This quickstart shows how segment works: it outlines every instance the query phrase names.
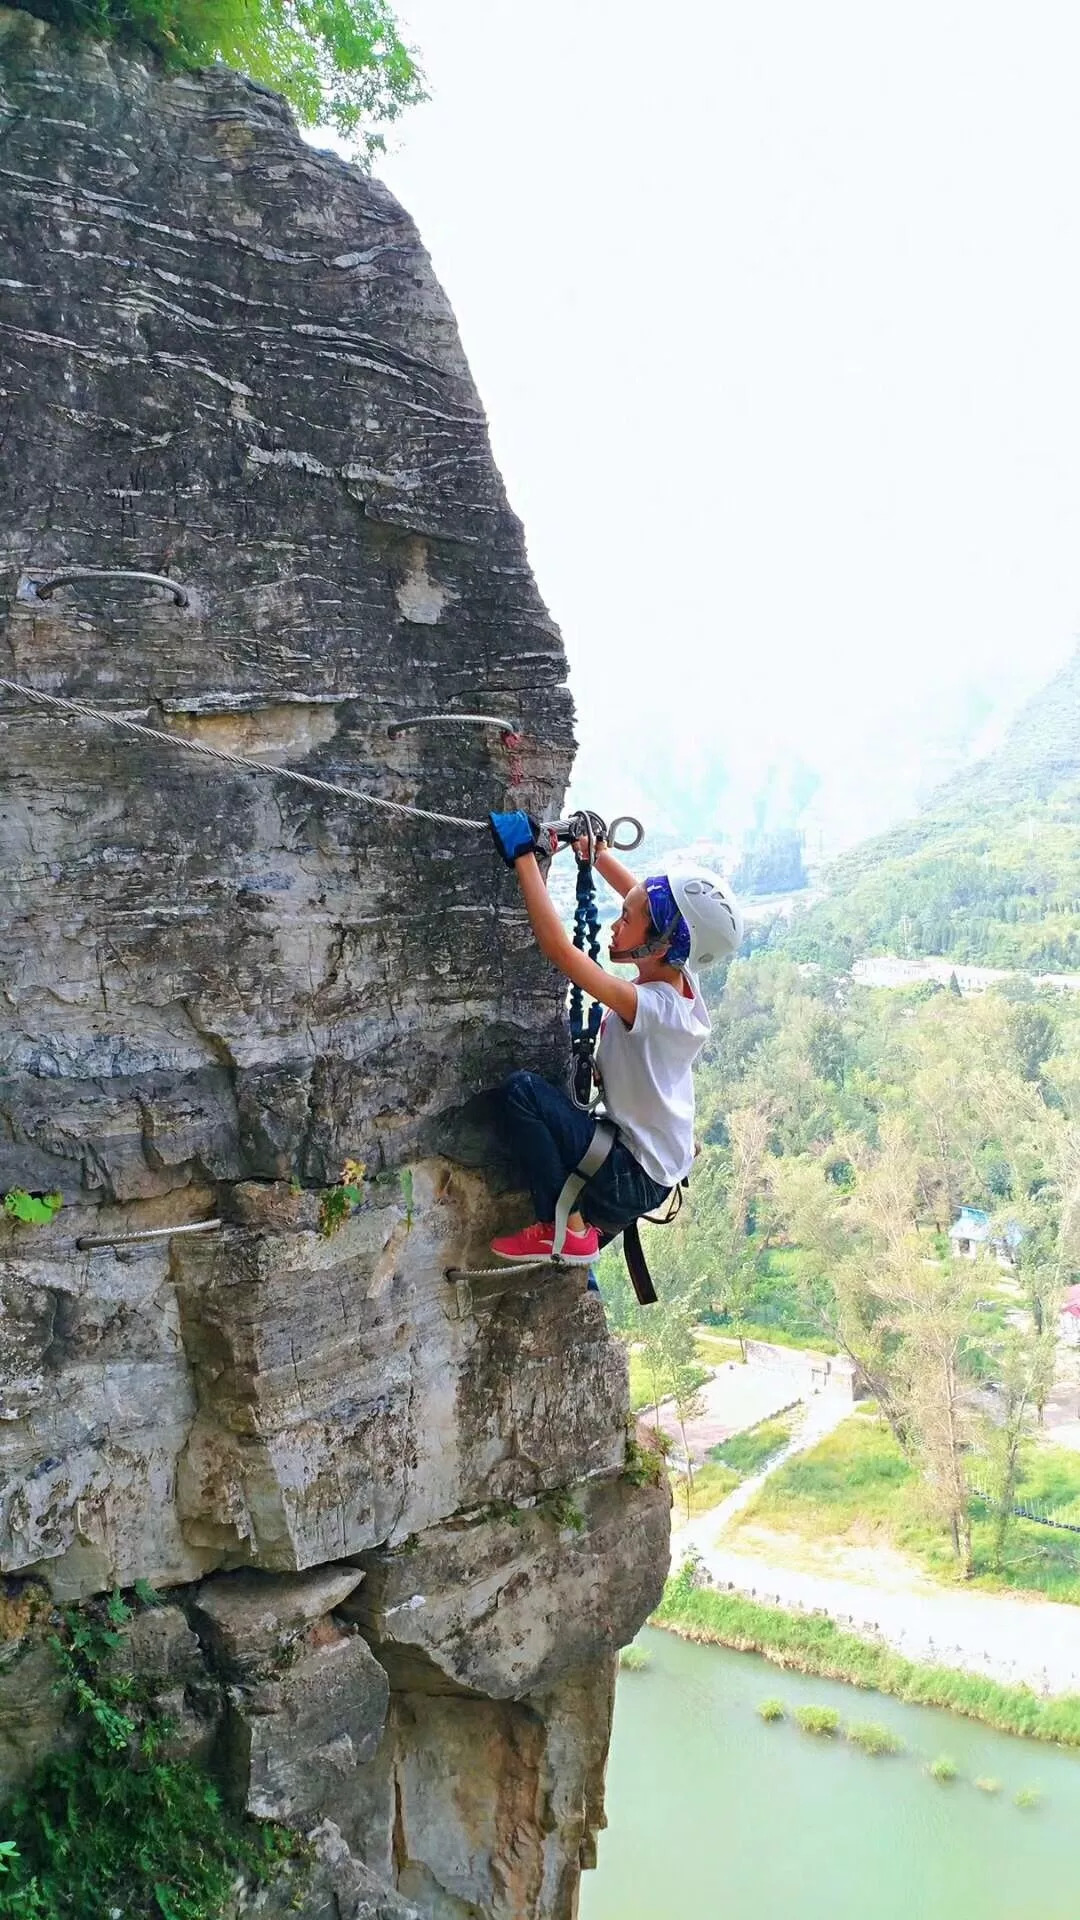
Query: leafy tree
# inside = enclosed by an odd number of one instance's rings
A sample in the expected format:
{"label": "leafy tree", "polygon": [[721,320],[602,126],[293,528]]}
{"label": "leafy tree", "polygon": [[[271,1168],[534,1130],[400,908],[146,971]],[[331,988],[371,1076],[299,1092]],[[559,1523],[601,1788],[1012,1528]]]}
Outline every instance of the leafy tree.
{"label": "leafy tree", "polygon": [[981,1421],[980,1442],[988,1483],[987,1491],[993,1524],[991,1566],[994,1573],[1001,1573],[1021,1473],[1023,1448],[1037,1413],[1048,1394],[1054,1371],[1054,1334],[1035,1334],[1010,1326],[1002,1337],[999,1349],[994,1410]]}
{"label": "leafy tree", "polygon": [[403,110],[425,98],[423,78],[414,53],[403,43],[389,0],[14,0],[14,4],[59,26],[152,50],[170,64],[192,68],[220,60],[285,95],[303,126],[330,125],[369,156],[384,144],[376,128],[396,120]]}

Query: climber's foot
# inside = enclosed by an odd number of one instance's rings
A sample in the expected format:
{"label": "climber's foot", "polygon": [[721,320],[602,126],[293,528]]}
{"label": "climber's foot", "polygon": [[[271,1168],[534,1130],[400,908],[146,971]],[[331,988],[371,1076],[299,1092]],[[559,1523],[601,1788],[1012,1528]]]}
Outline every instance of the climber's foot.
{"label": "climber's foot", "polygon": [[[537,1223],[514,1234],[497,1238],[491,1242],[491,1251],[506,1261],[526,1261],[553,1257],[554,1224]],[[597,1257],[599,1250],[599,1237],[596,1228],[588,1227],[581,1234],[567,1230],[564,1246],[557,1258],[565,1264],[590,1265]]]}

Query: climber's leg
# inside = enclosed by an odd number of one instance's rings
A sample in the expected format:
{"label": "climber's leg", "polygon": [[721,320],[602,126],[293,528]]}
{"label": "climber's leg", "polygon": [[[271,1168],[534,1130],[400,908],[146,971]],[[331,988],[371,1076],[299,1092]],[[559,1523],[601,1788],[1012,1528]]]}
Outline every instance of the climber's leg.
{"label": "climber's leg", "polygon": [[538,1221],[553,1223],[558,1197],[569,1172],[576,1167],[589,1146],[595,1127],[594,1118],[575,1107],[566,1095],[535,1074],[523,1071],[512,1074],[501,1089],[510,1150],[520,1165],[531,1192]]}
{"label": "climber's leg", "polygon": [[601,1167],[588,1183],[583,1199],[586,1216],[607,1234],[614,1234],[646,1213],[655,1211],[669,1196],[671,1189],[661,1185],[648,1175],[621,1140],[618,1139]]}

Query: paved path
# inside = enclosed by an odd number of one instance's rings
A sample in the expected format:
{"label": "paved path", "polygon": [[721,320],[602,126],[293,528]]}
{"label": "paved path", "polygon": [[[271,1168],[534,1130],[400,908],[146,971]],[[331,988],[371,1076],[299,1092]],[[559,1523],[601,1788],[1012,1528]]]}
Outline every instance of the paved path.
{"label": "paved path", "polygon": [[725,1545],[716,1538],[733,1515],[747,1505],[767,1477],[787,1458],[813,1445],[851,1411],[824,1394],[810,1404],[803,1425],[766,1471],[741,1484],[721,1505],[673,1533],[673,1565],[691,1548],[697,1549],[713,1582],[753,1598],[799,1610],[824,1612],[838,1624],[877,1638],[913,1659],[942,1664],[1011,1684],[1025,1683],[1041,1694],[1080,1692],[1080,1607],[1027,1596],[997,1594],[939,1586],[913,1566],[900,1585],[896,1579],[897,1556],[889,1554],[890,1586],[801,1571]]}
{"label": "paved path", "polygon": [[843,1395],[826,1393],[814,1397],[804,1407],[802,1421],[795,1429],[790,1440],[768,1463],[762,1471],[744,1480],[721,1502],[700,1517],[673,1529],[673,1559],[677,1559],[693,1548],[707,1556],[712,1544],[731,1518],[749,1504],[769,1476],[792,1457],[813,1447],[853,1412],[852,1403]]}

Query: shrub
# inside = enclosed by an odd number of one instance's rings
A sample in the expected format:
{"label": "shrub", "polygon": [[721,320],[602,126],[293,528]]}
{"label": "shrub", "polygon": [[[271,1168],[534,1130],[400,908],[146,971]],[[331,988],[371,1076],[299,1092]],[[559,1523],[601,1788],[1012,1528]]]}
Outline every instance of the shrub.
{"label": "shrub", "polygon": [[115,1912],[155,1920],[217,1920],[239,1877],[266,1881],[297,1847],[297,1837],[235,1818],[223,1808],[216,1788],[191,1761],[167,1758],[171,1727],[137,1678],[116,1670],[112,1660],[131,1609],[118,1593],[107,1600],[67,1611],[52,1641],[62,1689],[68,1694],[81,1738],[74,1749],[48,1755],[6,1807],[0,1898],[0,1920],[87,1920]]}
{"label": "shrub", "polygon": [[1001,1791],[1002,1782],[994,1776],[977,1776],[974,1781],[974,1786],[980,1791],[989,1795],[995,1795]]}
{"label": "shrub", "polygon": [[807,1706],[796,1710],[795,1717],[802,1730],[814,1735],[830,1737],[835,1735],[839,1729],[840,1715],[834,1708]]}
{"label": "shrub", "polygon": [[623,1670],[633,1672],[646,1670],[651,1663],[649,1654],[642,1648],[632,1644],[620,1650],[619,1659],[619,1667]]}
{"label": "shrub", "polygon": [[848,1740],[869,1755],[891,1755],[904,1751],[904,1742],[888,1728],[880,1723],[868,1722],[857,1722],[849,1725],[846,1731]]}
{"label": "shrub", "polygon": [[403,44],[389,0],[15,0],[16,6],[58,25],[99,37],[149,47],[171,65],[191,68],[219,59],[284,94],[303,125],[329,124],[346,137],[358,137],[368,155],[384,145],[371,126],[395,120],[406,107],[424,99],[423,78],[413,53]]}
{"label": "shrub", "polygon": [[1041,1789],[1035,1786],[1027,1786],[1020,1789],[1014,1797],[1014,1805],[1023,1810],[1032,1810],[1041,1803],[1043,1796]]}
{"label": "shrub", "polygon": [[959,1769],[956,1762],[949,1755],[941,1755],[931,1762],[928,1768],[929,1776],[939,1783],[948,1783],[958,1779]]}
{"label": "shrub", "polygon": [[786,1710],[784,1702],[777,1697],[770,1697],[761,1703],[758,1708],[758,1712],[763,1721],[769,1723],[781,1721],[785,1718]]}
{"label": "shrub", "polygon": [[365,1171],[364,1164],[349,1158],[344,1163],[340,1182],[335,1186],[325,1189],[320,1197],[319,1218],[319,1230],[322,1237],[330,1238],[351,1218],[355,1208],[363,1204],[364,1198],[363,1182]]}

